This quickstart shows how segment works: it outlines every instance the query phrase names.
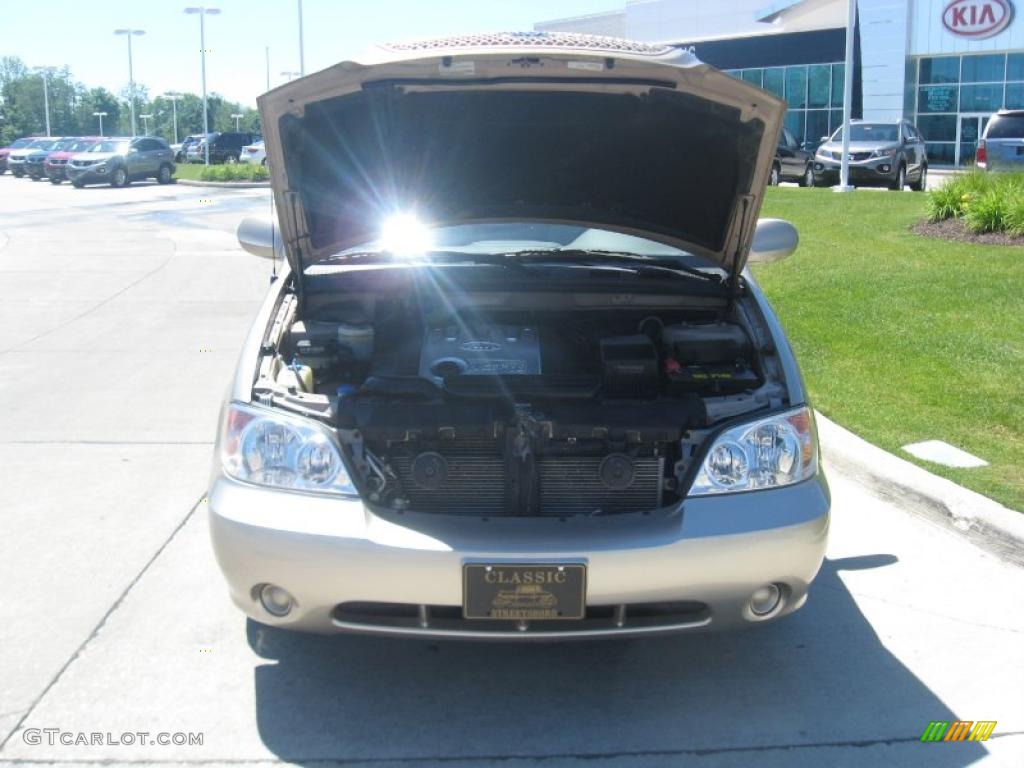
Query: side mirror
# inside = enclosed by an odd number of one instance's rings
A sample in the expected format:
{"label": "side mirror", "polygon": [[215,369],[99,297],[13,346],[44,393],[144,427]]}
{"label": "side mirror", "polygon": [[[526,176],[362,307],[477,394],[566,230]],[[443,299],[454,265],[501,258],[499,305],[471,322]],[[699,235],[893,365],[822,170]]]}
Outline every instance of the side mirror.
{"label": "side mirror", "polygon": [[829,141],[829,137],[827,136],[822,136],[820,140],[820,143],[825,143]]}
{"label": "side mirror", "polygon": [[242,220],[237,229],[237,236],[239,243],[244,250],[258,257],[270,259],[284,255],[284,250],[280,232],[274,223],[268,219],[248,217]]}
{"label": "side mirror", "polygon": [[797,230],[790,222],[780,219],[759,219],[755,231],[748,259],[748,263],[766,263],[782,260],[795,251],[799,242],[799,236]]}

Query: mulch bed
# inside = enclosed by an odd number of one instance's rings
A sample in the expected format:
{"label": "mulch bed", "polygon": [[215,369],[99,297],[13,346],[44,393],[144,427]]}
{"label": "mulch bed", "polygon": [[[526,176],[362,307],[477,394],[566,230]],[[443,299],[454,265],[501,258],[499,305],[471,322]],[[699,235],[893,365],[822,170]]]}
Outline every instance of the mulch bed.
{"label": "mulch bed", "polygon": [[920,221],[911,228],[914,233],[925,236],[960,242],[968,242],[989,245],[1024,246],[1024,236],[1014,236],[1004,233],[974,233],[967,230],[962,219],[955,218],[935,222],[924,220]]}

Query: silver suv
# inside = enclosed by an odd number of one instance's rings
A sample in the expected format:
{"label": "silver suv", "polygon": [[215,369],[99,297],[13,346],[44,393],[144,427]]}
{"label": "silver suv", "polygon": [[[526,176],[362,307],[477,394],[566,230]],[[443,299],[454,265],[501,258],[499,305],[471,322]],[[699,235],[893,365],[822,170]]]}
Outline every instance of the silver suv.
{"label": "silver suv", "polygon": [[131,181],[146,178],[154,178],[161,184],[170,183],[176,169],[172,150],[163,138],[146,136],[131,138],[111,138],[99,142],[86,151],[73,156],[66,165],[66,175],[74,186],[79,188],[92,183],[107,183],[115,187],[126,187]]}
{"label": "silver suv", "polygon": [[[908,184],[915,191],[922,191],[926,188],[928,163],[924,138],[911,122],[904,120],[893,122],[880,122],[853,120],[850,127],[849,158],[849,182],[856,186],[881,186],[900,191]],[[818,186],[829,186],[838,182],[843,146],[843,131],[841,127],[831,137],[825,138],[814,157],[814,175]]]}
{"label": "silver suv", "polygon": [[1024,170],[1024,110],[1000,110],[989,120],[982,138],[977,145],[976,165],[987,170]]}

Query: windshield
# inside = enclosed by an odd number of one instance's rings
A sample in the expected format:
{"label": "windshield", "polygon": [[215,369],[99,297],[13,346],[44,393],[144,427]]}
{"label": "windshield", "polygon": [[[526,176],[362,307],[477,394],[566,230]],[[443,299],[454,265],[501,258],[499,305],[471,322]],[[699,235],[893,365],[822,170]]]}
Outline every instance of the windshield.
{"label": "windshield", "polygon": [[23,148],[30,144],[32,140],[24,138],[15,141],[10,145],[9,149],[16,149]]}
{"label": "windshield", "polygon": [[56,139],[40,139],[32,142],[27,148],[34,149],[49,149],[56,143]]}
{"label": "windshield", "polygon": [[73,149],[77,141],[76,139],[65,139],[55,143],[52,147],[52,151],[67,151]]}
{"label": "windshield", "polygon": [[684,266],[707,267],[710,262],[680,249],[648,239],[607,230],[562,224],[525,221],[460,225],[427,230],[419,229],[411,232],[383,233],[381,238],[343,251],[325,260],[333,262],[348,255],[382,252],[395,252],[403,249],[394,247],[394,241],[409,237],[408,245],[419,245],[418,249],[410,248],[409,252],[415,252],[411,260],[434,253],[496,254],[505,255],[526,252],[550,251],[555,261],[560,251],[602,251],[633,254],[653,258],[678,258]]}
{"label": "windshield", "polygon": [[102,152],[113,153],[124,152],[127,148],[129,144],[129,141],[116,141],[109,140],[99,142],[87,150],[89,152]]}
{"label": "windshield", "polygon": [[[899,142],[899,126],[895,124],[875,123],[866,123],[862,124],[851,124],[850,140],[854,142]],[[830,140],[840,143],[843,139],[843,129],[839,128]]]}
{"label": "windshield", "polygon": [[77,152],[83,152],[87,150],[97,142],[90,140],[84,140],[80,139],[75,141],[66,151]]}

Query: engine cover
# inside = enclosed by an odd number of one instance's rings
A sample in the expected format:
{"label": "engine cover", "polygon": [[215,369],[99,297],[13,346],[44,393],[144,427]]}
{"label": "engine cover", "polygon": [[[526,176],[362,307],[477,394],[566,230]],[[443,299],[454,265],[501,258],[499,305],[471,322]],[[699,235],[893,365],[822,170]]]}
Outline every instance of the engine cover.
{"label": "engine cover", "polygon": [[474,327],[452,324],[446,326],[427,328],[421,350],[419,375],[440,384],[444,379],[461,374],[489,376],[500,375],[537,375],[541,373],[541,353],[538,329],[532,326],[486,325]]}

